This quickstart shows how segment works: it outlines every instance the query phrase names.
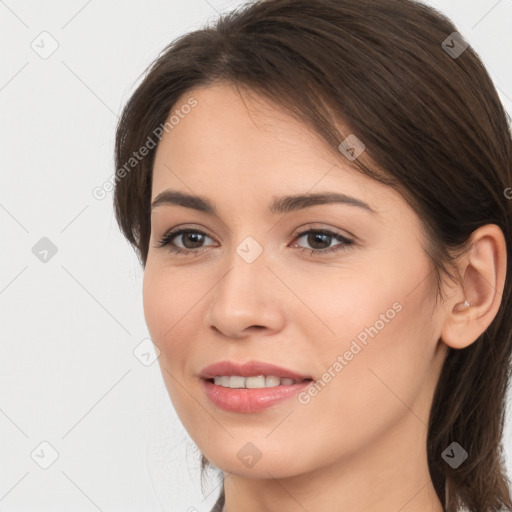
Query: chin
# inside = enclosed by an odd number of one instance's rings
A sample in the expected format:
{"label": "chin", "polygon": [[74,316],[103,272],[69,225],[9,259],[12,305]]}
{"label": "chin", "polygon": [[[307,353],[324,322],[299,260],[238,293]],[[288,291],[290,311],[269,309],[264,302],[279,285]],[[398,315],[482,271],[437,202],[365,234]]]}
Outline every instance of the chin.
{"label": "chin", "polygon": [[209,444],[210,450],[201,450],[213,465],[227,474],[232,474],[246,478],[286,478],[306,473],[314,469],[315,461],[311,458],[312,454],[303,453],[301,447],[288,446],[283,450],[283,443],[280,448],[269,443],[264,446],[256,440],[254,444],[250,441],[243,441],[231,440],[231,442],[222,445],[222,451],[212,451]]}

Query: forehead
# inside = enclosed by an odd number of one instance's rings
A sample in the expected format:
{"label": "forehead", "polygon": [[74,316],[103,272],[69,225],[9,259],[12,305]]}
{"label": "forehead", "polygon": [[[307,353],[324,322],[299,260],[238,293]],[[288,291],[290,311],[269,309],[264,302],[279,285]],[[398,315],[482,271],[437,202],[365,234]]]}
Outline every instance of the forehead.
{"label": "forehead", "polygon": [[[185,176],[193,182],[200,180],[204,184],[224,183],[234,185],[240,182],[257,187],[264,182],[270,186],[296,182],[302,192],[321,179],[326,185],[349,181],[360,186],[370,184],[371,180],[353,169],[347,159],[340,153],[338,159],[328,152],[322,139],[308,127],[278,106],[252,92],[240,93],[233,85],[220,84],[204,88],[197,88],[187,92],[177,101],[172,110],[173,120],[172,128],[165,132],[158,146],[153,169],[153,198],[160,189],[171,184],[178,184]],[[182,107],[193,103],[194,108]]]}
{"label": "forehead", "polygon": [[[271,103],[252,92],[239,93],[233,86],[221,84],[205,88],[198,88],[184,94],[176,103],[172,110],[171,115],[192,99],[198,103],[174,125],[164,136],[159,146],[162,152],[173,151],[181,157],[190,160],[210,154],[218,159],[250,161],[256,156],[258,161],[265,160],[272,161],[278,154],[282,157],[297,155],[303,158],[309,153],[317,151],[322,143],[320,139],[302,123],[295,119],[277,105]],[[174,116],[174,122],[179,120]]]}

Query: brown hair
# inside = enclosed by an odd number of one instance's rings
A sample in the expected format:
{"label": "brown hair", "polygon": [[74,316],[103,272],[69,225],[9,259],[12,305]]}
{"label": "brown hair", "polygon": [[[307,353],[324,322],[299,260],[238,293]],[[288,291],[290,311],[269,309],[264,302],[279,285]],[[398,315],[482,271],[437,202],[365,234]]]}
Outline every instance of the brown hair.
{"label": "brown hair", "polygon": [[[500,309],[490,326],[473,344],[462,350],[449,349],[436,390],[430,415],[427,446],[429,468],[434,487],[447,512],[456,512],[464,506],[474,512],[498,511],[502,506],[512,509],[509,482],[505,474],[501,441],[505,416],[507,384],[511,375],[512,319],[511,276],[512,260],[511,202],[504,193],[512,186],[512,139],[509,121],[488,73],[474,50],[453,34],[457,30],[450,20],[434,9],[412,0],[270,0],[246,5],[223,16],[212,25],[180,37],[165,48],[125,106],[116,133],[116,169],[120,169],[166,120],[179,100],[196,87],[225,82],[262,95],[282,107],[316,131],[331,151],[341,157],[338,147],[348,134],[355,134],[365,145],[364,157],[349,163],[361,172],[399,190],[423,222],[426,235],[425,249],[435,271],[439,294],[442,273],[456,279],[452,273],[454,256],[464,249],[473,230],[490,222],[501,227],[507,243],[507,275]],[[153,149],[127,173],[117,173],[114,200],[116,220],[145,268],[149,242]],[[442,452],[455,441],[469,453],[468,459],[455,470],[442,459]],[[343,133],[335,123],[341,123],[347,130]],[[202,468],[209,464],[203,455]]]}

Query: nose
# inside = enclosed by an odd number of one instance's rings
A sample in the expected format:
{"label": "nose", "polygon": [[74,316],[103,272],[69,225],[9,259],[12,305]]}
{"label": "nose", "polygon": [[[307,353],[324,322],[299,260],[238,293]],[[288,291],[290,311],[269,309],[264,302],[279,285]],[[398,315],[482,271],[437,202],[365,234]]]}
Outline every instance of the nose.
{"label": "nose", "polygon": [[227,268],[214,288],[210,296],[210,303],[205,319],[207,323],[207,327],[221,333],[227,337],[235,339],[243,338],[250,334],[257,333],[262,335],[265,331],[276,332],[283,328],[285,319],[284,304],[286,303],[284,295],[286,289],[267,265],[264,251],[256,260],[250,263],[246,261],[236,253],[229,261]]}

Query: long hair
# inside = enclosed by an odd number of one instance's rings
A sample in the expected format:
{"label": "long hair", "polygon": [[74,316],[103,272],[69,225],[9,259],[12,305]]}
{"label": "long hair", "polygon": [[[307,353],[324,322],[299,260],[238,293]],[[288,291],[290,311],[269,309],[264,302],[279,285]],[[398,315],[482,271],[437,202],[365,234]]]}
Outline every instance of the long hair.
{"label": "long hair", "polygon": [[[466,244],[475,228],[491,223],[498,225],[505,235],[507,254],[507,274],[499,311],[488,329],[471,345],[462,350],[449,349],[435,392],[429,420],[427,446],[429,471],[438,496],[447,512],[455,512],[464,507],[473,512],[489,512],[512,507],[512,501],[504,466],[502,441],[507,387],[511,374],[512,320],[511,286],[512,250],[511,214],[512,170],[512,141],[510,123],[487,71],[472,47],[465,42],[452,22],[435,9],[411,0],[267,0],[242,6],[201,29],[181,36],[166,47],[152,65],[124,108],[116,133],[116,176],[114,203],[117,222],[145,268],[149,244],[152,171],[156,147],[129,168],[125,166],[135,152],[173,125],[167,121],[173,110],[187,103],[187,96],[194,87],[225,83],[265,96],[319,134],[327,150],[340,157],[339,145],[351,133],[365,144],[365,156],[349,163],[354,169],[399,191],[421,219],[426,235],[425,250],[434,268],[439,295],[442,274],[454,279],[454,257]],[[467,461],[453,469],[441,455],[455,441],[469,453]],[[202,456],[202,468],[210,463]]]}

